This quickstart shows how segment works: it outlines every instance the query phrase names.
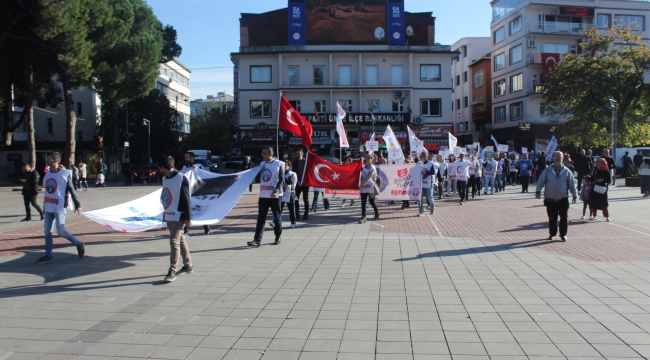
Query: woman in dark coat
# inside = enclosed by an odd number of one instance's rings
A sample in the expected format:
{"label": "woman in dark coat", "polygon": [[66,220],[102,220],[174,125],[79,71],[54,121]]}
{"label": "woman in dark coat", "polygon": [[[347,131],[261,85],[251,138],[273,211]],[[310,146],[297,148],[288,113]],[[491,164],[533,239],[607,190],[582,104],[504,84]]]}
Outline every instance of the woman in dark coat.
{"label": "woman in dark coat", "polygon": [[606,188],[605,193],[601,194],[595,191],[593,188],[589,198],[589,205],[591,212],[590,220],[595,220],[596,218],[597,210],[602,210],[603,215],[606,219],[607,223],[611,221],[609,217],[608,208],[608,186],[612,181],[607,162],[602,158],[595,162],[594,184],[602,186]]}

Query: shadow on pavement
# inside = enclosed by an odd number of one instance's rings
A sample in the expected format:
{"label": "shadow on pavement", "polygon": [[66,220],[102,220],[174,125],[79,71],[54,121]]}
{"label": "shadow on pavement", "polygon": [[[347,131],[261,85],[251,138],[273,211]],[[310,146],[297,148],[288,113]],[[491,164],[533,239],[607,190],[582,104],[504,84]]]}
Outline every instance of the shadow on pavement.
{"label": "shadow on pavement", "polygon": [[509,251],[518,248],[532,247],[555,243],[562,242],[559,240],[555,240],[542,239],[538,240],[533,240],[520,242],[516,243],[495,245],[462,249],[446,250],[422,254],[414,257],[396,259],[393,261],[408,261],[428,258],[443,257],[470,255],[485,253],[504,251]]}

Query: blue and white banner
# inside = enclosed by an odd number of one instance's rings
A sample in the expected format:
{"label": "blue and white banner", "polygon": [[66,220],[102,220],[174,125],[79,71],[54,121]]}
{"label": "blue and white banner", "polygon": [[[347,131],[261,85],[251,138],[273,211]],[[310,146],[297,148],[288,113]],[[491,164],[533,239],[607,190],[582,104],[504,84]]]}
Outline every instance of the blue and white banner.
{"label": "blue and white banner", "polygon": [[[184,175],[189,179],[191,195],[192,225],[206,225],[218,223],[232,210],[260,170],[259,166],[253,169],[234,174],[223,175],[209,172],[198,169],[186,169]],[[86,217],[112,229],[123,232],[140,232],[163,228],[163,207],[160,201],[161,188],[152,193],[129,202],[107,208],[81,213]]]}
{"label": "blue and white banner", "polygon": [[295,46],[301,46],[306,44],[306,8],[304,0],[299,1],[289,1],[287,10],[288,18],[288,45]]}
{"label": "blue and white banner", "polygon": [[389,45],[405,45],[406,41],[405,26],[404,1],[389,1],[387,5],[387,36]]}

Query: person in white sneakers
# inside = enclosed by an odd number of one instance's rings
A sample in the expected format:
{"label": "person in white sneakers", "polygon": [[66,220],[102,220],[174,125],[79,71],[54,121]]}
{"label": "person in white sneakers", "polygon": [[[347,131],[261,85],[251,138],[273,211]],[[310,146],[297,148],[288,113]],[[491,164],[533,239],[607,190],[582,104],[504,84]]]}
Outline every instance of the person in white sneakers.
{"label": "person in white sneakers", "polygon": [[436,179],[436,168],[433,162],[429,161],[425,152],[422,152],[420,155],[421,164],[422,184],[422,192],[420,197],[419,206],[419,212],[418,216],[424,216],[424,201],[421,199],[425,198],[428,202],[430,207],[430,214],[434,214],[435,210],[435,205],[434,200],[432,194],[433,183],[433,179]]}
{"label": "person in white sneakers", "polygon": [[281,211],[281,202],[283,194],[283,187],[285,175],[285,168],[286,164],[278,160],[273,158],[273,148],[267,147],[263,149],[261,154],[264,161],[260,170],[260,189],[258,205],[258,216],[256,229],[253,241],[246,244],[252,247],[260,247],[263,236],[264,228],[269,209],[271,209],[273,215],[273,219],[275,239],[274,245],[279,245],[281,242],[282,226]]}
{"label": "person in white sneakers", "polygon": [[[72,171],[68,170],[62,169],[60,165],[61,156],[59,152],[54,152],[48,156],[47,161],[50,169],[45,175],[43,179],[43,185],[45,189],[44,200],[44,224],[45,246],[45,255],[37,260],[35,264],[41,264],[53,261],[53,230],[55,223],[58,235],[68,240],[76,246],[79,258],[83,257],[85,253],[85,245],[65,230],[66,210],[69,206],[73,206],[80,216],[82,209],[81,205],[74,188],[72,177]],[[69,204],[70,199],[73,204]]]}

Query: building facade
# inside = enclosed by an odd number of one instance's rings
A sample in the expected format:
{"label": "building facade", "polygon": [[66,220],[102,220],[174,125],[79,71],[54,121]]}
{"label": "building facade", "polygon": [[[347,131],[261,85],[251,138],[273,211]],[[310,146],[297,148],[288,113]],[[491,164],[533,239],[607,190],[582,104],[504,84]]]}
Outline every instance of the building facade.
{"label": "building facade", "polygon": [[219,92],[216,96],[211,95],[207,95],[206,99],[196,99],[191,101],[190,104],[191,113],[192,115],[196,114],[198,110],[201,110],[216,106],[217,107],[223,106],[230,107],[234,107],[234,97],[223,92]]}
{"label": "building facade", "polygon": [[493,145],[490,137],[492,130],[492,86],[490,81],[491,77],[491,57],[489,52],[482,57],[474,62],[469,66],[471,75],[470,81],[471,95],[470,107],[472,123],[478,138],[474,141],[479,143],[483,146],[489,146]]}
{"label": "building facade", "polygon": [[[337,102],[347,113],[344,123],[351,146],[350,151],[358,151],[374,132],[383,134],[387,125],[391,126],[401,140],[403,147],[407,147],[406,126],[411,126],[419,131],[425,126],[430,137],[422,139],[428,148],[434,151],[447,144],[445,135],[452,127],[452,114],[448,106],[451,101],[451,87],[448,80],[451,76],[450,61],[457,54],[449,47],[434,42],[435,19],[428,13],[403,13],[402,31],[407,37],[408,46],[389,45],[385,40],[351,45],[355,33],[348,33],[346,37],[324,43],[307,43],[300,45],[290,45],[296,38],[312,36],[308,22],[328,16],[332,19],[362,17],[371,12],[364,9],[344,9],[336,4],[309,11],[303,7],[307,20],[306,34],[292,33],[287,19],[296,14],[295,4],[300,2],[290,1],[291,12],[282,9],[262,14],[242,14],[240,21],[241,45],[239,52],[231,54],[235,69],[235,92],[237,135],[235,147],[243,153],[256,155],[260,146],[275,146],[280,93],[284,95],[300,113],[310,121],[314,130],[313,150],[325,155],[338,155],[338,141],[335,129],[335,115]],[[280,131],[280,148],[286,148],[300,144],[300,139]],[[398,30],[388,29],[394,40],[401,36]],[[378,40],[384,36],[384,30],[373,29]],[[389,9],[388,17],[401,10]]]}
{"label": "building facade", "polygon": [[542,97],[548,85],[548,67],[544,63],[552,64],[563,59],[564,54],[577,54],[580,50],[579,43],[590,40],[584,37],[584,30],[596,28],[606,32],[612,25],[623,26],[630,25],[634,32],[648,42],[646,21],[650,15],[650,1],[620,0],[495,0],[491,2],[492,8],[491,34],[492,38],[492,82],[493,90],[492,109],[494,137],[501,143],[512,145],[510,150],[520,151],[521,146],[543,152],[552,136],[560,137],[566,118],[550,114]]}
{"label": "building facade", "polygon": [[472,121],[472,107],[475,101],[472,96],[473,88],[473,74],[471,65],[486,54],[489,54],[491,50],[491,39],[488,37],[470,37],[461,39],[452,45],[452,50],[460,52],[452,61],[452,83],[453,87],[451,108],[452,108],[454,120],[454,131],[461,145],[462,144],[470,144],[479,140],[478,129]]}
{"label": "building facade", "polygon": [[177,121],[177,130],[180,141],[191,132],[190,121],[190,78],[191,70],[175,59],[163,64],[161,64],[159,74],[156,81],[156,88],[166,95],[170,102],[171,106],[175,108],[179,113]]}

